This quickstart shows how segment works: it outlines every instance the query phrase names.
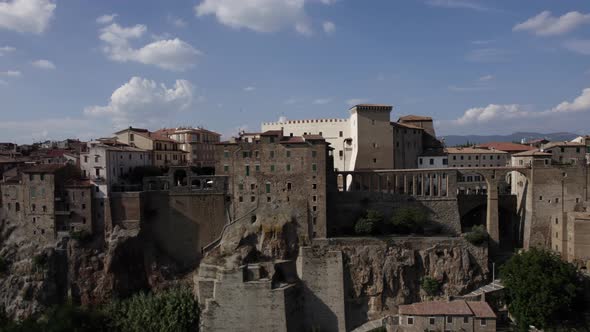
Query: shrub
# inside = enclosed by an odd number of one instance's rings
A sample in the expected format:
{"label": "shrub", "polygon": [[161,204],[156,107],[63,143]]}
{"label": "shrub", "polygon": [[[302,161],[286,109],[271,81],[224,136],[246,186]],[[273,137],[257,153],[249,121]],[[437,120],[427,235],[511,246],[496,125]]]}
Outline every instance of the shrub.
{"label": "shrub", "polygon": [[440,290],[440,282],[435,279],[431,277],[427,276],[422,279],[421,284],[422,289],[429,295],[432,296],[436,295]]}
{"label": "shrub", "polygon": [[198,330],[199,315],[199,309],[198,304],[192,293],[186,289],[175,288],[158,294],[138,294],[127,300],[113,303],[105,308],[106,315],[109,317],[111,330],[131,332],[156,331],[170,332],[183,331],[194,331]]}
{"label": "shrub", "polygon": [[361,235],[366,235],[375,233],[377,230],[382,231],[383,225],[383,215],[379,211],[373,210],[368,210],[365,216],[357,221],[355,225],[355,233]]}
{"label": "shrub", "polygon": [[92,235],[88,232],[84,230],[79,230],[81,231],[76,231],[70,232],[70,235],[72,239],[82,242],[87,242],[91,240],[92,239]]}
{"label": "shrub", "polygon": [[472,228],[471,232],[467,233],[464,237],[467,241],[474,245],[478,246],[483,244],[487,242],[489,236],[484,226],[482,225],[477,225]]}
{"label": "shrub", "polygon": [[423,233],[425,224],[428,222],[428,214],[422,210],[415,208],[399,208],[394,214],[390,221],[391,229],[392,233],[402,234],[419,233]]}

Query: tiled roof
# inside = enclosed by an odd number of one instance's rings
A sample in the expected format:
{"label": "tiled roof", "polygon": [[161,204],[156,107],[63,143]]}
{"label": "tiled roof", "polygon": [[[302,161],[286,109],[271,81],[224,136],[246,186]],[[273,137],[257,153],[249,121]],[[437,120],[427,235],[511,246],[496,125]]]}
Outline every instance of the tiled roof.
{"label": "tiled roof", "polygon": [[543,149],[547,149],[555,147],[583,147],[586,145],[585,144],[577,142],[570,142],[564,141],[562,142],[551,142],[543,146]]}
{"label": "tiled roof", "polygon": [[485,143],[477,145],[476,147],[478,148],[482,148],[493,149],[512,153],[526,151],[535,150],[536,148],[526,145],[508,142],[488,142],[490,143]]}
{"label": "tiled roof", "polygon": [[450,315],[469,316],[473,315],[473,312],[464,300],[449,301],[451,302],[441,301],[437,301],[421,302],[408,305],[399,305],[399,314],[407,315],[426,316],[443,316]]}
{"label": "tiled roof", "polygon": [[269,130],[260,134],[260,136],[281,136],[283,135],[283,131],[281,130]]}
{"label": "tiled roof", "polygon": [[306,140],[325,140],[323,136],[321,135],[303,135],[303,138]]}
{"label": "tiled roof", "polygon": [[392,125],[401,127],[411,129],[423,130],[425,129],[408,123],[395,122],[391,122]]}
{"label": "tiled roof", "polygon": [[432,121],[432,117],[415,115],[406,115],[408,116],[404,116],[400,117],[398,121]]}
{"label": "tiled roof", "polygon": [[24,170],[23,169],[23,173],[53,173],[62,168],[66,166],[67,165],[61,164],[40,164],[28,168]]}
{"label": "tiled roof", "polygon": [[293,136],[295,137],[288,137],[284,140],[280,141],[280,143],[288,144],[295,143],[304,143],[305,141],[303,137],[297,136]]}
{"label": "tiled roof", "polygon": [[487,302],[481,301],[468,301],[467,304],[472,311],[476,318],[496,318],[496,315],[492,309]]}
{"label": "tiled roof", "polygon": [[94,185],[88,180],[70,179],[66,184],[67,187],[79,187],[77,188],[91,187]]}
{"label": "tiled roof", "polygon": [[507,152],[497,150],[493,150],[476,148],[466,147],[468,148],[455,148],[449,147],[451,148],[445,148],[445,152],[449,154],[507,154]]}
{"label": "tiled roof", "polygon": [[533,156],[540,156],[538,157],[544,156],[548,156],[548,157],[552,156],[550,153],[542,152],[536,149],[534,150],[533,150],[517,153],[512,156],[518,157]]}

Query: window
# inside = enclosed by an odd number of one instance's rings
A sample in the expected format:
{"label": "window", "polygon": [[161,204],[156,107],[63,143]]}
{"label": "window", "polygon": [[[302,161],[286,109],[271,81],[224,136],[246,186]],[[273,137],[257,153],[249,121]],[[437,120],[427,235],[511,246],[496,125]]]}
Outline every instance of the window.
{"label": "window", "polygon": [[339,131],[339,137],[343,137],[343,131]]}
{"label": "window", "polygon": [[243,202],[243,197],[241,196],[239,196],[239,202]]}
{"label": "window", "polygon": [[373,158],[373,163],[377,163],[377,159],[375,158]]}
{"label": "window", "polygon": [[312,151],[312,158],[315,158],[317,156],[317,152],[316,151]]}
{"label": "window", "polygon": [[87,163],[88,163],[88,156],[84,156],[84,162]]}
{"label": "window", "polygon": [[250,174],[250,167],[251,166],[247,165],[246,164],[245,169],[246,176],[249,176]]}
{"label": "window", "polygon": [[253,182],[250,186],[251,191],[254,191],[256,187],[256,186]]}
{"label": "window", "polygon": [[259,152],[257,149],[255,152],[255,157],[258,158],[259,158]]}
{"label": "window", "polygon": [[315,190],[317,189],[317,184],[315,183],[312,184],[312,189]]}
{"label": "window", "polygon": [[313,195],[315,196],[312,196],[312,201],[315,202],[317,201],[317,196]]}
{"label": "window", "polygon": [[270,151],[270,158],[274,158],[274,151]]}
{"label": "window", "polygon": [[317,211],[317,206],[312,206],[312,211],[315,212]]}
{"label": "window", "polygon": [[419,158],[419,164],[422,165],[423,163],[423,159],[421,158]]}
{"label": "window", "polygon": [[85,224],[86,224],[86,218],[82,218],[82,223]]}
{"label": "window", "polygon": [[463,317],[463,322],[464,324],[468,324],[469,322],[469,318],[470,317],[467,316]]}
{"label": "window", "polygon": [[539,196],[539,200],[542,201],[543,200],[543,196]]}
{"label": "window", "polygon": [[288,164],[287,163],[286,168],[287,171],[291,171],[291,166],[292,165]]}
{"label": "window", "polygon": [[223,168],[225,173],[229,172],[229,166],[228,165],[224,165]]}
{"label": "window", "polygon": [[482,326],[486,326],[487,324],[487,323],[486,319],[481,318],[483,319],[480,320],[480,325]]}
{"label": "window", "polygon": [[239,190],[243,190],[244,188],[243,189],[243,185],[241,182],[238,186]]}
{"label": "window", "polygon": [[448,324],[452,324],[453,321],[453,317],[451,316],[447,316],[447,322]]}
{"label": "window", "polygon": [[44,204],[42,207],[42,211],[45,212],[47,212],[47,208]]}
{"label": "window", "polygon": [[344,154],[343,151],[344,150],[339,150],[339,157],[342,158]]}
{"label": "window", "polygon": [[45,176],[44,174],[40,174],[40,179],[42,182],[43,180],[44,182]]}
{"label": "window", "polygon": [[414,323],[414,317],[407,317],[407,325],[413,325]]}
{"label": "window", "polygon": [[429,163],[430,165],[434,165],[434,159],[432,158],[430,158]]}
{"label": "window", "polygon": [[429,324],[431,325],[435,325],[435,318],[433,317],[429,317]]}
{"label": "window", "polygon": [[243,154],[243,158],[248,158],[249,156],[249,151],[243,151],[242,154]]}
{"label": "window", "polygon": [[314,164],[312,164],[312,171],[317,171],[317,166],[314,162]]}
{"label": "window", "polygon": [[31,205],[31,210],[34,211],[36,210],[36,205],[34,204]]}
{"label": "window", "polygon": [[453,160],[456,160],[456,156],[453,156]]}
{"label": "window", "polygon": [[580,148],[578,146],[576,149],[576,153],[579,153],[580,152]]}
{"label": "window", "polygon": [[555,201],[555,203],[559,203],[559,198],[556,198]]}
{"label": "window", "polygon": [[464,156],[460,156],[460,159],[463,160],[464,160]]}
{"label": "window", "polygon": [[17,203],[15,203],[15,211],[18,212],[20,211],[20,205],[17,201]]}
{"label": "window", "polygon": [[287,189],[289,192],[292,188],[292,184],[291,183],[287,183]]}
{"label": "window", "polygon": [[30,174],[29,176],[29,180],[32,181],[34,180],[34,174]]}
{"label": "window", "polygon": [[260,165],[258,164],[256,165],[255,166],[255,170],[256,172],[260,172]]}
{"label": "window", "polygon": [[444,165],[448,165],[448,160],[449,159],[445,158],[442,160],[442,164]]}
{"label": "window", "polygon": [[100,177],[100,169],[96,168],[98,169],[95,169],[95,175],[98,177]]}
{"label": "window", "polygon": [[98,163],[99,161],[99,156],[95,156],[95,163]]}
{"label": "window", "polygon": [[555,218],[555,224],[557,225],[559,222],[558,218]]}
{"label": "window", "polygon": [[563,154],[564,151],[564,147],[561,147],[560,150]]}
{"label": "window", "polygon": [[255,202],[256,198],[255,196],[251,196],[251,202]]}
{"label": "window", "polygon": [[266,188],[266,192],[267,194],[270,193],[271,189],[271,185],[270,183],[266,183],[265,190]]}
{"label": "window", "polygon": [[224,153],[224,158],[227,158],[225,159],[229,158],[229,151],[225,150]]}
{"label": "window", "polygon": [[287,158],[291,157],[291,151],[287,150],[289,151],[286,151],[286,156]]}
{"label": "window", "polygon": [[275,165],[271,165],[270,167],[270,171],[273,172],[275,172]]}

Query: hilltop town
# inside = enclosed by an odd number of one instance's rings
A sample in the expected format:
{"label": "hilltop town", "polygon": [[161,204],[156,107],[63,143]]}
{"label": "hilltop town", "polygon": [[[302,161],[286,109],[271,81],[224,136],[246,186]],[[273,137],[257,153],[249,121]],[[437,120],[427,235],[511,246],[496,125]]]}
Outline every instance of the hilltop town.
{"label": "hilltop town", "polygon": [[571,141],[492,142],[452,148],[438,138],[432,117],[397,114],[391,105],[358,104],[338,119],[296,119],[262,123],[259,132],[238,132],[226,141],[216,131],[190,127],[150,130],[131,126],[87,142],[72,139],[23,145],[0,143],[0,304],[12,318],[27,318],[65,300],[90,307],[146,290],[155,292],[179,284],[188,285],[199,303],[200,331],[372,331],[380,328],[389,331],[493,331],[510,323],[508,308],[502,301],[493,301],[505,288],[496,268],[518,253],[537,248],[550,250],[584,274],[590,267],[590,206],[589,189],[590,136],[581,136]]}

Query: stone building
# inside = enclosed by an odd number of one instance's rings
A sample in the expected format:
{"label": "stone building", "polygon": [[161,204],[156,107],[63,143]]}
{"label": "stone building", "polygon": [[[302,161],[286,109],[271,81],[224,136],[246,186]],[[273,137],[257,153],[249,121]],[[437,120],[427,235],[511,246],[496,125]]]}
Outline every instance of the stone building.
{"label": "stone building", "polygon": [[188,153],[187,157],[188,163],[197,167],[215,167],[215,144],[220,142],[221,134],[201,128],[183,127],[181,128],[168,128],[159,130],[154,133],[167,137],[179,143],[179,149]]}
{"label": "stone building", "polygon": [[475,302],[462,300],[454,300],[452,301],[438,301],[422,302],[399,306],[399,331],[409,332],[440,331],[496,332],[496,316],[494,312],[486,302],[480,301]]}
{"label": "stone building", "polygon": [[251,218],[253,223],[257,218],[266,218],[278,224],[295,221],[301,229],[300,234],[305,234],[309,237],[326,237],[326,192],[328,177],[328,170],[332,168],[330,149],[323,137],[318,135],[284,136],[282,130],[262,132],[259,140],[247,142],[239,138],[216,145],[216,175],[229,176],[229,191],[232,198],[231,219]]}
{"label": "stone building", "polygon": [[80,166],[83,177],[88,179],[99,188],[97,197],[106,197],[109,193],[114,185],[123,184],[123,178],[132,171],[135,167],[143,167],[152,165],[152,154],[148,151],[124,144],[115,140],[98,140],[87,143],[87,152],[83,152],[80,156]]}
{"label": "stone building", "polygon": [[542,151],[552,154],[552,162],[558,164],[568,164],[585,163],[586,157],[586,147],[585,143],[571,142],[553,142],[543,145]]}
{"label": "stone building", "polygon": [[571,213],[568,213],[567,220],[566,235],[567,233],[566,246],[566,257],[569,262],[573,262],[581,266],[587,266],[590,262],[590,214],[587,212],[575,212]]}
{"label": "stone building", "polygon": [[66,165],[45,164],[30,167],[23,170],[18,177],[6,180],[1,186],[4,219],[18,223],[29,239],[39,241],[43,243],[49,243],[55,240],[61,232],[82,231],[93,232],[92,205],[93,190],[91,184],[79,181],[79,172],[74,166]]}
{"label": "stone building", "polygon": [[140,149],[150,151],[151,157],[152,165],[158,167],[166,167],[183,165],[187,163],[187,153],[179,148],[179,143],[161,134],[153,133],[146,129],[143,129],[130,127],[115,133],[117,142],[118,141]]}
{"label": "stone building", "polygon": [[416,168],[417,157],[425,150],[433,148],[441,148],[440,142],[436,139],[432,119],[427,117],[409,116],[400,118],[397,123],[390,120],[392,106],[375,104],[362,104],[351,107],[349,118],[343,119],[287,120],[276,122],[262,123],[262,131],[277,130],[282,130],[286,136],[295,136],[318,135],[324,137],[334,150],[334,167],[340,171],[348,171],[368,169]]}
{"label": "stone building", "polygon": [[572,140],[572,142],[575,142],[580,143],[585,145],[585,149],[586,161],[589,165],[590,163],[590,135],[583,135],[585,136],[580,136]]}

